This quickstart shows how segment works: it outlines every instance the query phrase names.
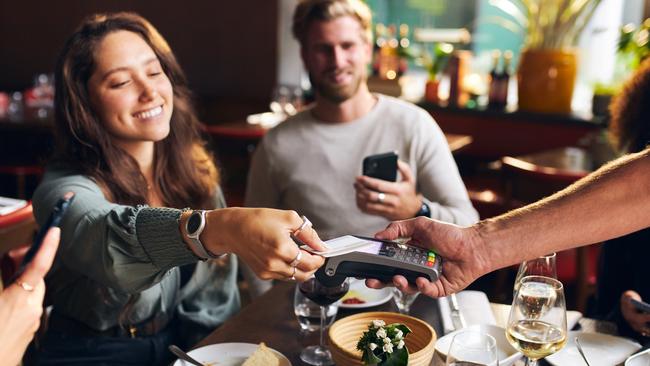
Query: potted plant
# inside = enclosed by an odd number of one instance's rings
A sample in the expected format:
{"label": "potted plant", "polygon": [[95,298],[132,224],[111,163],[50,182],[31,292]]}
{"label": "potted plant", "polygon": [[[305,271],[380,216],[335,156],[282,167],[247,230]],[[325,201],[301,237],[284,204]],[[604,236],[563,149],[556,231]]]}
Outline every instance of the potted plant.
{"label": "potted plant", "polygon": [[437,43],[434,47],[432,56],[425,57],[425,64],[429,75],[425,89],[425,100],[432,103],[438,103],[438,91],[441,75],[445,70],[451,55],[454,49],[453,45],[446,43]]}
{"label": "potted plant", "polygon": [[577,59],[575,47],[579,36],[602,0],[560,0],[556,1],[540,0],[523,0],[519,1],[503,0],[490,0],[490,3],[509,15],[515,22],[503,18],[503,24],[509,29],[516,27],[526,32],[526,38],[518,69],[518,86],[519,108],[523,110],[552,113],[570,113],[571,103],[577,70]]}

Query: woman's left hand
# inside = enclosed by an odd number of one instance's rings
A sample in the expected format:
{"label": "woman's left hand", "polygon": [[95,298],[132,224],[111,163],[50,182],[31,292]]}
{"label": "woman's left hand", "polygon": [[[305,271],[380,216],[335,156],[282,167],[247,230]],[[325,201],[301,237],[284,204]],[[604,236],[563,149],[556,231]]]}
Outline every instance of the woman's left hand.
{"label": "woman's left hand", "polygon": [[402,178],[400,182],[392,182],[365,176],[360,176],[356,178],[354,185],[356,192],[356,203],[360,210],[369,214],[381,216],[393,221],[413,218],[420,209],[422,205],[422,197],[416,191],[416,183],[412,172],[408,164],[402,161],[398,161],[398,169]]}
{"label": "woman's left hand", "polygon": [[235,254],[248,264],[251,269],[262,279],[272,279],[306,281],[324,262],[324,258],[300,249],[291,237],[292,235],[315,250],[324,250],[325,246],[314,229],[309,225],[303,225],[303,219],[294,211],[289,211],[261,208],[226,208],[208,212],[208,222],[206,228],[208,236],[203,240],[207,248],[216,253],[226,252]]}

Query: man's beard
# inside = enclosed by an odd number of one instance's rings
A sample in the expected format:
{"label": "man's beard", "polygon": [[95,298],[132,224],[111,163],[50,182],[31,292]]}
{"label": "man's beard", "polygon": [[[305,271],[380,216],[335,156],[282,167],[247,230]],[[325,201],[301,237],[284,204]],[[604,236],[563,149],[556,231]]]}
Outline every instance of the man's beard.
{"label": "man's beard", "polygon": [[333,103],[340,104],[354,96],[358,91],[362,82],[364,82],[366,78],[365,74],[356,76],[352,83],[340,86],[329,83],[325,81],[315,81],[311,72],[309,76],[312,85],[319,96]]}

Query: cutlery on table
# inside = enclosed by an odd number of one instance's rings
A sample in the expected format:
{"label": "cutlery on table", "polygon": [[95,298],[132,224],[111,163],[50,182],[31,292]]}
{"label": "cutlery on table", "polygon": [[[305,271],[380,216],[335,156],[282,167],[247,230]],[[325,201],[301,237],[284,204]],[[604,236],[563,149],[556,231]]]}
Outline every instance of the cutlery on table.
{"label": "cutlery on table", "polygon": [[579,341],[578,337],[576,337],[574,341],[575,341],[577,348],[580,354],[587,365],[587,366],[591,366],[587,358]]}
{"label": "cutlery on table", "polygon": [[197,366],[205,366],[204,364],[200,362],[193,358],[188,354],[175,345],[170,345],[168,349],[176,356],[180,359],[190,363]]}
{"label": "cutlery on table", "polygon": [[464,318],[460,310],[459,304],[457,299],[456,294],[451,294],[449,297],[449,301],[451,312],[451,316],[453,325],[456,330],[464,328],[467,326]]}

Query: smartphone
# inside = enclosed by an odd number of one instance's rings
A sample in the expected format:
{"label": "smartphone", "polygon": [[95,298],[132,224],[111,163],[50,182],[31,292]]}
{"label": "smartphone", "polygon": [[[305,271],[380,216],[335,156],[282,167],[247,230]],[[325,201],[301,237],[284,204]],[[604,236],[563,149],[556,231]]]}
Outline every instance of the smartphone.
{"label": "smartphone", "polygon": [[648,313],[650,313],[650,304],[647,303],[639,300],[634,299],[630,299],[631,302],[634,307],[641,312]]}
{"label": "smartphone", "polygon": [[363,175],[383,180],[395,182],[397,179],[397,166],[398,156],[395,151],[368,156],[363,159]]}
{"label": "smartphone", "polygon": [[14,280],[19,277],[27,266],[33,259],[40,248],[46,235],[50,228],[59,226],[66,211],[74,197],[74,193],[68,193],[62,198],[58,200],[50,215],[44,225],[42,225],[35,236],[32,244],[23,259],[18,269],[13,277]]}

